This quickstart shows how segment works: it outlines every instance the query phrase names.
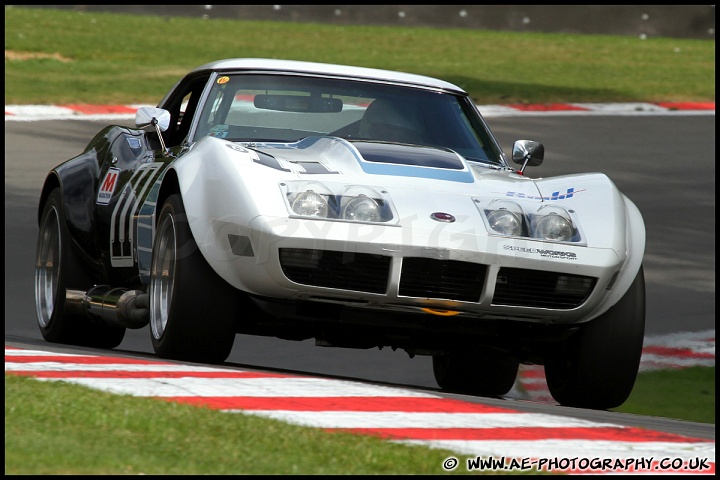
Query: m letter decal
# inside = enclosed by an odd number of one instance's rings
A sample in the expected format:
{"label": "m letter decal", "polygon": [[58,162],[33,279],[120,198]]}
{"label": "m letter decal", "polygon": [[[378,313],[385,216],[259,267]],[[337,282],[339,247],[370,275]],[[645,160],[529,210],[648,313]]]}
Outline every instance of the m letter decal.
{"label": "m letter decal", "polygon": [[118,177],[120,170],[116,168],[110,168],[107,173],[103,180],[97,196],[96,203],[102,205],[106,205],[109,203],[116,186]]}

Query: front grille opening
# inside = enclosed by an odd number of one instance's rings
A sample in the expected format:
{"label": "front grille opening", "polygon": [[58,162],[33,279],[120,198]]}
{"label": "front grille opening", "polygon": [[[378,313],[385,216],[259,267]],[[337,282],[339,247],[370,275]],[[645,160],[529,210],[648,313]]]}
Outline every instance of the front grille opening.
{"label": "front grille opening", "polygon": [[597,282],[597,278],[585,276],[562,273],[533,270],[509,268],[501,268],[498,273],[492,305],[516,306],[565,310],[578,307],[584,303],[592,292]]}
{"label": "front grille opening", "polygon": [[372,293],[385,293],[387,288],[391,257],[381,255],[313,249],[284,248],[279,251],[281,268],[286,277],[293,282],[305,285]]}
{"label": "front grille opening", "polygon": [[474,263],[450,260],[442,260],[418,257],[409,257],[403,259],[399,290],[399,295],[413,297],[456,300],[470,302],[478,302],[483,288],[487,266]]}

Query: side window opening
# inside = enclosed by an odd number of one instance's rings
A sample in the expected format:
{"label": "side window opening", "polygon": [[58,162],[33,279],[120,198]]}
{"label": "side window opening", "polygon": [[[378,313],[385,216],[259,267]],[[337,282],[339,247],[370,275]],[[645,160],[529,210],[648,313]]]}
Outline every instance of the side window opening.
{"label": "side window opening", "polygon": [[171,115],[170,127],[163,135],[166,144],[170,147],[176,146],[183,142],[187,136],[198,104],[208,78],[208,74],[204,74],[193,78],[178,87],[172,97],[168,99],[162,107],[169,111]]}

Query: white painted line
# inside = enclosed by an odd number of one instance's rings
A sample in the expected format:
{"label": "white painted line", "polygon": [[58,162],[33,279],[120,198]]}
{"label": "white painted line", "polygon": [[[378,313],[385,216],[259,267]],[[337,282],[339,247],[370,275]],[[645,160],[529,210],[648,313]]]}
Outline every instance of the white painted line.
{"label": "white painted line", "polygon": [[5,356],[16,356],[20,357],[39,356],[64,357],[76,357],[89,358],[98,357],[95,355],[88,355],[65,353],[54,352],[50,352],[42,350],[33,350],[17,349],[13,348],[5,347]]}
{"label": "white painted line", "polygon": [[285,421],[289,423],[320,428],[471,428],[521,428],[525,427],[558,428],[585,428],[620,427],[616,424],[594,422],[575,418],[543,414],[509,413],[429,413],[395,412],[327,411],[252,410],[253,411],[237,410],[240,412]]}
{"label": "white painted line", "polygon": [[106,363],[99,364],[87,363],[45,362],[20,363],[5,360],[5,371],[20,372],[39,372],[43,371],[58,372],[86,371],[99,372],[113,371],[130,372],[234,372],[239,372],[236,370],[225,369],[225,370],[209,367],[174,364],[139,364],[117,363],[118,364]]}
{"label": "white painted line", "polygon": [[22,117],[54,117],[75,115],[75,111],[71,108],[58,106],[46,105],[10,105],[5,106],[6,118],[8,113],[15,116]]}
{"label": "white painted line", "polygon": [[637,102],[635,103],[629,102],[631,103],[574,103],[569,105],[577,106],[595,112],[629,113],[654,112],[666,112],[670,109],[650,103]]}
{"label": "white painted line", "polygon": [[317,378],[204,378],[95,378],[73,377],[58,379],[39,379],[53,381],[60,380],[114,393],[147,397],[283,397],[380,397],[393,396],[434,398],[434,395],[396,388],[383,387],[345,381]]}
{"label": "white painted line", "polygon": [[83,121],[98,121],[102,120],[111,122],[114,121],[128,121],[134,119],[134,115],[130,114],[74,114],[51,115],[53,114],[36,115],[29,115],[17,116],[5,115],[5,121],[31,122],[36,121],[74,120]]}
{"label": "white painted line", "polygon": [[674,333],[658,335],[649,335],[645,337],[644,344],[645,348],[653,346],[663,346],[675,348],[688,348],[697,351],[706,351],[713,354],[715,353],[715,330],[702,330],[704,331]]}
{"label": "white painted line", "polygon": [[659,355],[648,355],[644,356],[640,366],[640,371],[646,371],[662,369],[674,369],[692,367],[711,367],[715,366],[715,359],[705,359],[681,357],[671,357]]}

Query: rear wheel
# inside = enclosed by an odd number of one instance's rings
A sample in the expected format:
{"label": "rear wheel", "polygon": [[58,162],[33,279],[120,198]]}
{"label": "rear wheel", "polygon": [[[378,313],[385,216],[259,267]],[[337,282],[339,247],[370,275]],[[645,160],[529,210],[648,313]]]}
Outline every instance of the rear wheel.
{"label": "rear wheel", "polygon": [[440,355],[433,355],[433,372],[438,385],[443,389],[459,393],[465,393],[483,396],[500,396],[506,394],[512,387],[516,379],[519,366],[519,362],[497,352],[491,351],[470,352],[466,351],[455,351]]}
{"label": "rear wheel", "polygon": [[68,306],[66,295],[68,289],[77,289],[83,291],[92,284],[82,270],[73,253],[63,211],[60,191],[57,187],[50,193],[45,204],[41,218],[36,252],[35,273],[35,299],[37,320],[43,338],[49,342],[70,344],[102,348],[114,348],[122,342],[126,329],[122,327],[110,326],[92,320],[82,311],[73,312]]}
{"label": "rear wheel", "polygon": [[199,251],[190,229],[180,194],[173,194],[166,200],[160,212],[152,254],[150,292],[150,326],[152,343],[156,354],[164,358],[213,363],[224,362],[230,353],[235,339],[235,317],[239,314],[238,301],[241,294],[216,274]]}
{"label": "rear wheel", "polygon": [[645,284],[642,266],[634,281],[621,300],[604,314],[582,326],[580,330],[566,341],[558,351],[547,358],[545,362],[546,378],[549,390],[555,400],[562,405],[582,408],[603,409],[615,408],[625,402],[633,389],[640,363],[645,329]]}

